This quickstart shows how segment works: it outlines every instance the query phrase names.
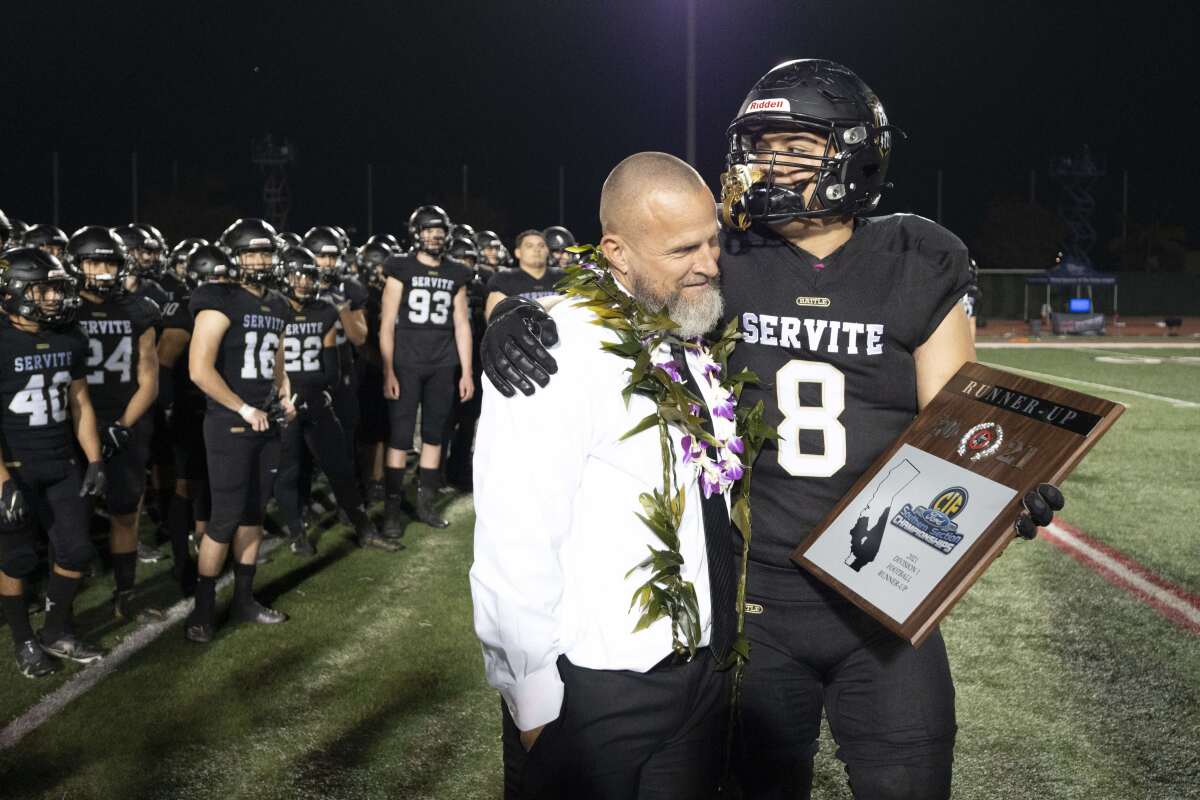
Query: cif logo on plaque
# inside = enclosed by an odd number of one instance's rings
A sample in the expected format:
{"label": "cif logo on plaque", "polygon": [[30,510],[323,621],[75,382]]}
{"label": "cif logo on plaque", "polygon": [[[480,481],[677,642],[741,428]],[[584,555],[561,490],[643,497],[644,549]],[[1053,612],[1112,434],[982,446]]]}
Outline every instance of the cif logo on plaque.
{"label": "cif logo on plaque", "polygon": [[953,521],[965,508],[970,495],[965,488],[956,486],[943,491],[927,506],[913,506],[906,504],[892,521],[892,524],[908,533],[918,540],[943,553],[948,554],[962,541],[963,537],[958,531],[958,525]]}

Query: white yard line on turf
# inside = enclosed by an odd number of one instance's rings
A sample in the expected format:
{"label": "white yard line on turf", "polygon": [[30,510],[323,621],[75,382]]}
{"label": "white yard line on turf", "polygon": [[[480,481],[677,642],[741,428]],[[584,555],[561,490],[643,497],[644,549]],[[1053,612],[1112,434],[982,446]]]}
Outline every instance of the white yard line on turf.
{"label": "white yard line on turf", "polygon": [[[164,620],[145,624],[126,637],[101,660],[81,670],[0,731],[0,751],[13,747],[25,736],[38,728],[74,700],[81,696],[172,627],[186,617],[193,605],[192,599],[185,599],[177,602],[167,610]],[[268,539],[262,544],[261,553],[268,553],[282,544],[283,539]],[[223,590],[233,579],[231,572],[221,577],[217,584],[217,592]]]}
{"label": "white yard line on turf", "polygon": [[1194,628],[1200,628],[1200,606],[1146,578],[1142,573],[1152,574],[1139,564],[1137,571],[1128,565],[1132,562],[1116,558],[1091,544],[1068,527],[1055,522],[1043,529],[1063,547],[1074,551],[1086,561],[1103,572],[1107,572],[1119,583],[1135,594],[1143,595],[1151,605],[1162,611],[1180,616],[1185,623]]}
{"label": "white yard line on turf", "polygon": [[1104,391],[1121,393],[1167,403],[1177,408],[1200,408],[1200,403],[1144,392],[1137,390],[1114,386],[1029,370],[1008,365],[985,362],[980,361],[983,365],[998,369],[1022,374],[1056,383],[1070,383]]}

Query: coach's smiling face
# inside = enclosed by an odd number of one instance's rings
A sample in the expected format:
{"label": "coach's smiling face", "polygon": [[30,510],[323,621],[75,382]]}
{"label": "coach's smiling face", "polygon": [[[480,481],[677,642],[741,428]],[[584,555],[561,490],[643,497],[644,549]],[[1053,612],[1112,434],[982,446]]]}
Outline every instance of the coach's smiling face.
{"label": "coach's smiling face", "polygon": [[717,224],[714,213],[714,198],[708,187],[700,186],[652,188],[636,199],[628,217],[631,222],[618,233],[609,233],[602,239],[601,246],[612,265],[615,276],[639,302],[651,309],[666,308],[678,326],[678,334],[686,338],[706,333],[716,325],[724,308],[719,286]]}

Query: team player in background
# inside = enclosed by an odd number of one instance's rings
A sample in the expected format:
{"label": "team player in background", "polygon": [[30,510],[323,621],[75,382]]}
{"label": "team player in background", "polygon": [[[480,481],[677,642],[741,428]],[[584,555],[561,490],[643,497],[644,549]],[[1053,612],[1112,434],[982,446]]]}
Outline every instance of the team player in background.
{"label": "team player in background", "polygon": [[386,402],[383,396],[382,363],[379,347],[379,330],[383,290],[386,280],[384,264],[396,251],[385,239],[373,237],[356,252],[360,280],[365,284],[367,296],[364,312],[367,328],[367,339],[359,350],[355,365],[358,372],[359,387],[358,396],[360,422],[357,434],[357,467],[364,496],[371,502],[383,500],[384,457],[385,443],[388,437],[388,419]]}
{"label": "team player in background", "polygon": [[[72,321],[76,301],[74,283],[57,259],[35,248],[18,248],[0,255],[0,300],[4,313],[0,321],[0,542],[0,604],[14,642],[18,669],[25,677],[41,677],[58,669],[51,656],[87,664],[103,657],[103,651],[76,637],[70,614],[83,572],[97,555],[88,535],[90,510],[86,497],[104,492],[105,472],[87,381],[88,340]],[[29,617],[24,583],[39,566],[34,534],[38,526],[47,532],[52,548],[52,561],[46,595],[44,627],[35,638]],[[76,454],[77,445],[87,463],[83,466]]]}
{"label": "team player in background", "polygon": [[[413,446],[417,412],[420,407],[422,444],[418,467],[417,518],[437,529],[450,524],[438,514],[433,504],[440,484],[441,448],[447,419],[456,401],[467,401],[474,393],[471,332],[466,287],[472,278],[470,268],[445,256],[450,224],[449,216],[437,206],[421,206],[410,215],[409,230],[416,247],[412,255],[394,256],[384,264],[387,278],[382,299],[380,341],[385,396],[389,401],[390,430],[385,469],[385,536],[404,530],[404,472],[407,451]],[[461,367],[461,375],[455,387],[455,373]]]}
{"label": "team player in background", "polygon": [[285,520],[291,552],[310,557],[317,552],[303,523],[301,496],[301,470],[304,460],[315,460],[329,478],[338,505],[354,527],[359,545],[393,551],[404,548],[399,542],[382,538],[367,515],[346,443],[348,436],[333,408],[330,391],[339,381],[340,365],[336,336],[337,308],[328,297],[320,295],[321,272],[312,253],[303,247],[284,249],[281,259],[281,282],[290,310],[284,333],[284,365],[298,408],[297,419],[283,429],[280,466],[275,486],[275,494]]}
{"label": "team player in background", "polygon": [[[130,260],[122,241],[108,228],[87,226],[74,233],[69,242],[64,266],[78,285],[81,303],[75,318],[89,342],[86,377],[100,435],[107,476],[105,503],[110,516],[110,550],[115,583],[113,614],[120,620],[133,619],[133,593],[138,555],[138,529],[153,427],[153,408],[158,392],[157,326],[161,318],[160,308],[146,296],[124,292],[123,283]],[[146,607],[136,614],[142,619],[163,618],[160,610]]]}
{"label": "team player in background", "polygon": [[189,257],[188,268],[201,282],[188,301],[195,321],[188,360],[192,379],[209,399],[203,425],[213,514],[200,544],[194,609],[187,621],[184,637],[196,643],[209,643],[214,636],[216,580],[232,547],[234,559],[234,595],[231,616],[237,621],[265,624],[285,623],[288,615],[260,604],[252,593],[265,509],[272,490],[279,459],[279,424],[296,415],[284,366],[283,335],[289,314],[286,299],[268,288],[278,262],[276,231],[263,220],[248,219],[236,221],[221,236],[221,247],[197,247]]}
{"label": "team player in background", "polygon": [[21,245],[35,247],[59,259],[63,257],[68,241],[66,233],[56,226],[48,224],[37,224],[28,228],[21,236]]}
{"label": "team player in background", "polygon": [[548,267],[562,269],[576,261],[576,256],[567,249],[577,244],[575,237],[568,229],[562,226],[552,226],[545,229],[542,234],[549,251]]}
{"label": "team player in background", "polygon": [[527,230],[516,236],[514,252],[520,269],[499,271],[491,279],[488,285],[488,295],[485,308],[485,317],[489,318],[495,306],[507,297],[521,297],[531,300],[554,295],[556,283],[565,275],[561,269],[549,266],[549,250],[542,232],[537,230]]}

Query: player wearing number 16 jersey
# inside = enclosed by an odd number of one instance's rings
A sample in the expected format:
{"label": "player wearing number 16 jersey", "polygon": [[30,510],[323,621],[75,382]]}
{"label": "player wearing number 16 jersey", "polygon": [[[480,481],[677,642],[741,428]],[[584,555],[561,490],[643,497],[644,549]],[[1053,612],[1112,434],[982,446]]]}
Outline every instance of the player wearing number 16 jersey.
{"label": "player wearing number 16 jersey", "polygon": [[380,341],[384,378],[384,394],[389,400],[391,426],[385,473],[385,536],[403,529],[402,504],[406,451],[412,447],[418,406],[422,414],[422,447],[419,464],[418,518],[438,529],[449,524],[434,511],[433,503],[440,480],[441,445],[447,420],[456,400],[455,374],[461,365],[456,398],[464,402],[473,396],[472,345],[466,287],[473,277],[469,267],[444,256],[450,224],[449,216],[437,206],[421,206],[411,216],[409,226],[416,248],[413,255],[394,256],[384,263],[387,277],[382,303]]}
{"label": "player wearing number 16 jersey", "polygon": [[[67,246],[66,268],[79,284],[81,303],[75,319],[88,338],[87,381],[97,420],[108,477],[105,499],[111,518],[110,548],[115,582],[114,615],[119,619],[129,619],[137,561],[138,525],[152,431],[151,410],[158,392],[158,368],[155,327],[160,323],[160,308],[146,296],[126,293],[122,287],[130,259],[120,239],[107,227],[87,226],[73,234]],[[141,618],[161,618],[161,612],[145,607],[137,614]]]}
{"label": "player wearing number 16 jersey", "polygon": [[270,625],[286,621],[286,615],[259,603],[251,594],[266,504],[271,495],[279,458],[278,409],[288,417],[294,415],[287,376],[283,369],[283,333],[289,314],[284,298],[266,287],[278,263],[275,230],[263,220],[249,219],[237,221],[222,234],[221,247],[200,246],[189,255],[188,270],[202,278],[189,301],[195,324],[188,354],[191,378],[209,399],[204,427],[213,514],[200,544],[194,609],[187,622],[185,637],[192,642],[209,643],[214,633],[215,582],[231,546],[235,560],[235,586],[232,615],[236,620]]}
{"label": "player wearing number 16 jersey", "polygon": [[[0,320],[0,605],[15,643],[18,668],[26,677],[40,677],[58,668],[47,654],[84,663],[100,659],[104,653],[78,639],[72,630],[71,608],[83,571],[96,555],[88,534],[89,508],[84,495],[102,493],[105,473],[85,376],[89,341],[71,321],[76,300],[73,282],[56,258],[35,248],[18,248],[0,255],[0,296],[4,313]],[[46,531],[52,544],[53,562],[47,589],[45,626],[36,640],[30,625],[23,583],[39,565],[34,537],[37,526]],[[88,462],[85,474],[76,458],[75,443],[82,448]]]}

